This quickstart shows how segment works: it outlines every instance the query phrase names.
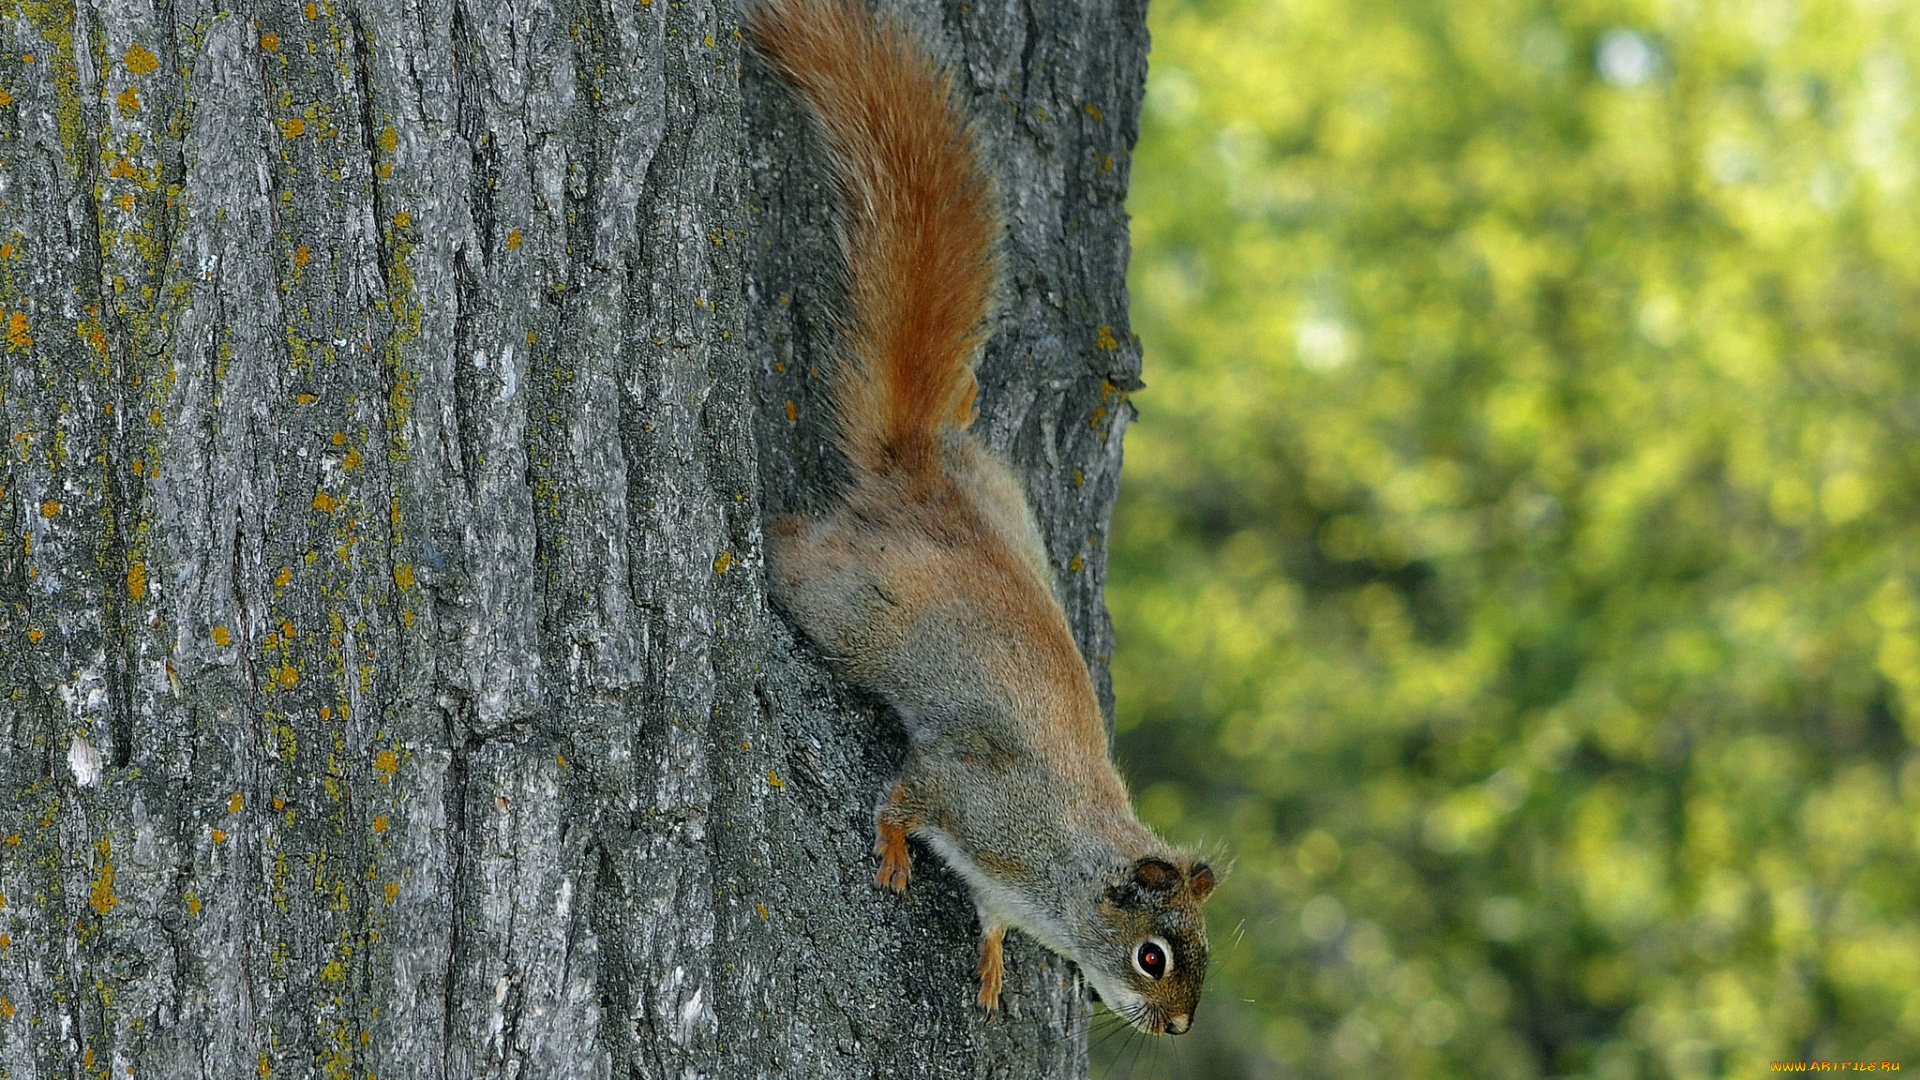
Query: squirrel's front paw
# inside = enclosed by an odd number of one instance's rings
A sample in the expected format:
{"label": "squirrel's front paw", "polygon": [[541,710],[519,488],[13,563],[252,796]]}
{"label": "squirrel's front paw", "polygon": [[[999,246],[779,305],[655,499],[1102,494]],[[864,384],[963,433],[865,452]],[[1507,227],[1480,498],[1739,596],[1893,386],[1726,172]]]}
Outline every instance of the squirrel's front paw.
{"label": "squirrel's front paw", "polygon": [[885,820],[876,822],[877,839],[874,851],[881,857],[881,864],[875,878],[875,885],[902,893],[907,891],[910,875],[910,858],[906,842],[907,836],[905,830]]}
{"label": "squirrel's front paw", "polygon": [[1001,926],[991,928],[983,927],[977,970],[980,984],[978,1001],[989,1014],[997,1010],[1004,975],[1003,940],[1006,928]]}

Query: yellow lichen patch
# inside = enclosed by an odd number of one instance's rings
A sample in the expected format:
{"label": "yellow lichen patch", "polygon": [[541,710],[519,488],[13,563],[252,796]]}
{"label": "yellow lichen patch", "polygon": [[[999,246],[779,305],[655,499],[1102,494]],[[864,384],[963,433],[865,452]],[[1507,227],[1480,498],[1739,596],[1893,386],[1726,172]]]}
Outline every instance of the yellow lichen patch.
{"label": "yellow lichen patch", "polygon": [[564,769],[568,767],[568,762],[563,754],[556,754],[556,760],[557,764],[560,768]]}
{"label": "yellow lichen patch", "polygon": [[1104,351],[1118,350],[1119,344],[1112,332],[1111,325],[1104,325],[1099,328],[1096,339],[1096,347]]}
{"label": "yellow lichen patch", "polygon": [[784,780],[778,776],[775,770],[769,769],[766,774],[768,783],[772,787],[777,789],[784,788],[785,784]]}
{"label": "yellow lichen patch", "polygon": [[30,332],[30,324],[26,314],[16,311],[7,316],[6,339],[10,348],[15,351],[23,350],[32,345],[34,340]]}
{"label": "yellow lichen patch", "polygon": [[1080,572],[1084,567],[1084,563],[1083,558],[1079,555],[1075,555],[1070,561],[1067,568],[1072,572]]}
{"label": "yellow lichen patch", "polygon": [[344,431],[336,431],[331,434],[330,439],[332,445],[339,446],[344,445],[347,437]]}
{"label": "yellow lichen patch", "polygon": [[0,996],[0,1018],[10,1018],[16,1013],[16,1007],[6,996]]}
{"label": "yellow lichen patch", "polygon": [[344,982],[346,975],[346,967],[338,960],[331,960],[319,972],[320,980],[331,983],[339,983]]}
{"label": "yellow lichen patch", "polygon": [[309,405],[318,401],[317,396],[309,393],[296,394],[296,401],[302,405]]}
{"label": "yellow lichen patch", "polygon": [[115,98],[116,106],[123,116],[130,116],[139,110],[140,102],[136,85],[130,84]]}
{"label": "yellow lichen patch", "polygon": [[317,19],[319,11],[316,3],[309,2],[305,4],[304,11],[306,18],[311,19]]}
{"label": "yellow lichen patch", "polygon": [[303,268],[307,265],[311,257],[311,251],[308,245],[303,244],[296,247],[293,256],[293,260],[296,267]]}
{"label": "yellow lichen patch", "polygon": [[312,505],[314,509],[329,513],[337,509],[341,504],[341,500],[325,491],[317,491],[313,499]]}
{"label": "yellow lichen patch", "polygon": [[226,625],[215,625],[209,633],[216,645],[224,647],[231,643],[231,633]]}
{"label": "yellow lichen patch", "polygon": [[227,806],[228,812],[237,812],[244,807],[244,798],[243,794],[239,792],[231,793]]}
{"label": "yellow lichen patch", "polygon": [[218,828],[211,829],[211,838],[216,844],[221,843],[227,838],[228,834],[225,830]]}
{"label": "yellow lichen patch", "polygon": [[129,564],[126,574],[126,581],[129,598],[137,602],[143,600],[147,591],[147,572],[144,563],[136,561]]}
{"label": "yellow lichen patch", "polygon": [[260,44],[262,48],[268,51],[276,51],[280,44],[280,40],[276,34],[269,32],[260,35]]}
{"label": "yellow lichen patch", "polygon": [[136,42],[128,48],[123,57],[124,62],[128,70],[135,75],[143,75],[151,73],[158,68],[158,57],[143,45]]}
{"label": "yellow lichen patch", "polygon": [[291,138],[296,138],[304,133],[306,125],[304,119],[299,117],[293,117],[282,122],[280,127],[284,137]]}
{"label": "yellow lichen patch", "polygon": [[[80,322],[75,329],[78,336],[90,346],[100,358],[105,359],[108,354],[108,340],[96,308],[90,308],[90,317]],[[112,412],[112,402],[104,403],[107,412]]]}
{"label": "yellow lichen patch", "polygon": [[791,424],[797,422],[797,409],[795,403],[789,398],[785,403],[785,410],[787,418]]}
{"label": "yellow lichen patch", "polygon": [[1101,109],[1097,105],[1092,102],[1086,102],[1083,106],[1083,110],[1096,121],[1104,121],[1104,115]]}
{"label": "yellow lichen patch", "polygon": [[355,449],[350,449],[341,462],[344,469],[350,470],[355,468],[362,463],[362,458]]}
{"label": "yellow lichen patch", "polygon": [[110,858],[111,850],[111,840],[103,838],[94,845],[99,854],[99,865],[90,889],[89,905],[98,915],[104,915],[116,905],[117,899],[113,893],[115,870]]}
{"label": "yellow lichen patch", "polygon": [[185,900],[186,906],[191,913],[198,914],[202,909],[202,904],[195,891],[188,891],[185,895]]}
{"label": "yellow lichen patch", "polygon": [[398,756],[391,750],[381,750],[375,755],[374,764],[375,769],[381,774],[382,783],[390,783],[391,779],[398,769]]}
{"label": "yellow lichen patch", "polygon": [[291,689],[298,684],[300,676],[298,670],[292,664],[270,668],[270,676],[277,685],[284,689]]}
{"label": "yellow lichen patch", "polygon": [[288,640],[292,640],[296,635],[295,629],[290,620],[283,619],[280,628],[280,633],[282,637]]}
{"label": "yellow lichen patch", "polygon": [[[0,87],[0,108],[12,104],[14,99],[10,92]],[[8,248],[12,248],[10,244],[4,246]]]}
{"label": "yellow lichen patch", "polygon": [[39,627],[32,627],[27,630],[27,635],[32,642],[37,643],[44,637],[44,633]]}
{"label": "yellow lichen patch", "polygon": [[713,568],[716,573],[724,574],[735,560],[730,551],[723,551],[714,559]]}
{"label": "yellow lichen patch", "polygon": [[372,830],[376,833],[384,833],[389,828],[390,820],[388,815],[381,814],[375,816],[372,822]]}
{"label": "yellow lichen patch", "polygon": [[763,903],[755,903],[756,910],[760,917],[765,921],[769,916],[769,912]]}
{"label": "yellow lichen patch", "polygon": [[393,571],[393,578],[397,586],[404,589],[413,587],[416,579],[411,564],[398,564]]}
{"label": "yellow lichen patch", "polygon": [[57,501],[49,500],[42,503],[40,509],[43,518],[51,519],[57,516],[60,512],[62,508],[62,504]]}
{"label": "yellow lichen patch", "polygon": [[391,904],[395,902],[399,889],[397,882],[386,882],[383,890],[385,902]]}
{"label": "yellow lichen patch", "polygon": [[10,935],[5,933],[0,933],[0,950],[5,950],[10,948],[12,943],[12,939]]}
{"label": "yellow lichen patch", "polygon": [[[0,243],[0,259],[12,259],[16,249],[14,244],[10,242]],[[5,91],[0,91],[0,96],[4,96],[6,100],[0,100],[0,105],[11,103],[11,96],[6,94]]]}
{"label": "yellow lichen patch", "polygon": [[397,147],[397,131],[394,126],[388,125],[380,133],[378,137],[379,146],[384,152],[393,153]]}
{"label": "yellow lichen patch", "polygon": [[404,210],[395,214],[393,221],[396,227],[409,227],[411,224],[411,217],[410,212]]}
{"label": "yellow lichen patch", "polygon": [[521,229],[514,228],[509,231],[506,241],[507,250],[514,250],[521,246],[524,238]]}
{"label": "yellow lichen patch", "polygon": [[291,577],[291,572],[290,567],[286,565],[281,565],[273,580],[273,584],[277,587],[284,588],[290,583]]}

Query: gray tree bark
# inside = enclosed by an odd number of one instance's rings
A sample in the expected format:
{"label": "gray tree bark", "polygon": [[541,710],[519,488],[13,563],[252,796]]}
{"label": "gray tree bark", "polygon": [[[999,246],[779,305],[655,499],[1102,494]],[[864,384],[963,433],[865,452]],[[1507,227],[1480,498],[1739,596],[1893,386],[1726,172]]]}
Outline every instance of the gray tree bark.
{"label": "gray tree bark", "polygon": [[[221,0],[0,1],[0,356],[0,1077],[1053,1077],[1084,1073],[1087,1012],[1077,972],[1024,941],[1012,949],[1006,1014],[986,1019],[972,1006],[972,911],[958,883],[921,851],[910,898],[874,889],[869,812],[903,746],[893,718],[834,679],[765,600],[762,514],[828,499],[842,470],[824,436],[836,282],[829,183],[796,106],[745,51],[733,6],[708,0],[316,0],[224,7]],[[1126,329],[1124,193],[1145,55],[1142,2],[892,3],[957,66],[1001,186],[1008,223],[1005,307],[983,364],[980,429],[1026,476],[1081,643],[1105,687],[1104,545],[1138,354]]]}

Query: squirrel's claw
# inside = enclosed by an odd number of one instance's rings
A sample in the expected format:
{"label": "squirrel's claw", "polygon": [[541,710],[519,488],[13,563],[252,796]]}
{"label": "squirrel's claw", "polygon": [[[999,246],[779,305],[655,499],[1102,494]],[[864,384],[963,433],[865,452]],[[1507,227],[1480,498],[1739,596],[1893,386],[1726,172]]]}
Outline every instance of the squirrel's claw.
{"label": "squirrel's claw", "polygon": [[1006,926],[983,927],[979,953],[978,972],[980,983],[978,1001],[988,1014],[997,1010],[1002,987],[1004,970],[1003,942]]}
{"label": "squirrel's claw", "polygon": [[875,885],[901,893],[907,892],[910,876],[910,858],[906,843],[906,831],[885,819],[876,823],[877,840],[874,851],[881,857],[881,864],[875,878]]}

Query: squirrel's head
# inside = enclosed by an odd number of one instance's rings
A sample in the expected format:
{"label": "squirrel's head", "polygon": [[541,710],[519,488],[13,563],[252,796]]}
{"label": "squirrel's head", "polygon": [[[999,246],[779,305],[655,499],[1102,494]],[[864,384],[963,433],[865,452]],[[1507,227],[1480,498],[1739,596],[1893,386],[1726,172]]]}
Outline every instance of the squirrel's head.
{"label": "squirrel's head", "polygon": [[1208,948],[1202,904],[1216,885],[1215,873],[1206,863],[1183,856],[1146,856],[1123,868],[1105,888],[1098,907],[1099,941],[1081,965],[1104,1003],[1135,1027],[1150,1034],[1182,1034],[1190,1029],[1206,975]]}

